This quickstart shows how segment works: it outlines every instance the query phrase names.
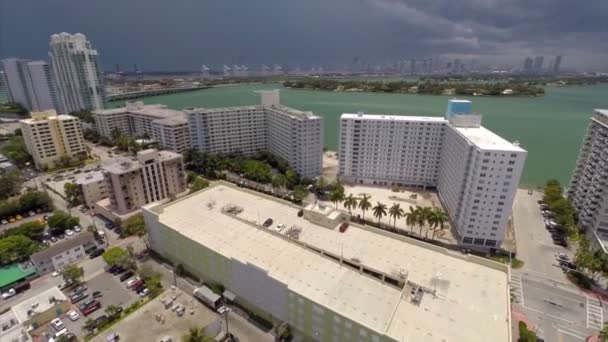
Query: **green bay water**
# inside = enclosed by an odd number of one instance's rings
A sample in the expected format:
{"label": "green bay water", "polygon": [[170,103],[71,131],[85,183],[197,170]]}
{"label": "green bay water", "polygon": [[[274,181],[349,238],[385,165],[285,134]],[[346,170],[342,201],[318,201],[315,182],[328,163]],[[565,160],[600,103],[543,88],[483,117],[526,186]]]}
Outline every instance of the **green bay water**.
{"label": "green bay water", "polygon": [[[483,125],[510,141],[519,141],[522,147],[529,151],[521,184],[527,186],[540,186],[550,177],[558,178],[564,184],[568,183],[590,117],[594,108],[608,108],[608,85],[573,87],[545,87],[546,93],[543,97],[462,97],[472,101],[474,111],[483,115]],[[253,105],[259,103],[259,95],[254,91],[259,90],[281,88],[281,103],[300,110],[310,110],[324,117],[324,143],[327,148],[337,150],[339,116],[346,112],[354,113],[410,115],[443,116],[450,96],[439,96],[404,94],[358,93],[282,89],[279,84],[249,84],[247,85],[225,86],[205,90],[145,98],[144,102],[148,104],[160,103],[177,110],[187,107],[211,107]],[[115,102],[111,106],[119,106],[123,103]]]}

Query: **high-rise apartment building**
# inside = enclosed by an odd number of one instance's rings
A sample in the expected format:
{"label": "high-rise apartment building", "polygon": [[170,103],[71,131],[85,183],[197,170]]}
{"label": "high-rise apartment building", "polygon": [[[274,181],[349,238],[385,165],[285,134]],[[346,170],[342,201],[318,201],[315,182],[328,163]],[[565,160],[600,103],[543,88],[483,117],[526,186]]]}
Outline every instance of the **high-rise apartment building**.
{"label": "high-rise apartment building", "polygon": [[596,109],[591,118],[572,176],[568,189],[567,196],[574,208],[578,217],[578,226],[590,234],[594,234],[597,240],[606,240],[608,236],[608,191],[606,191],[608,182],[608,134],[608,110]]}
{"label": "high-rise apartment building", "polygon": [[2,61],[4,72],[4,81],[3,81],[9,101],[19,103],[28,110],[33,111],[59,110],[59,98],[57,92],[57,88],[52,77],[50,67],[48,63],[44,61],[35,61],[13,58],[9,58]]}
{"label": "high-rise apartment building", "polygon": [[560,55],[559,55],[555,57],[555,60],[553,64],[553,72],[555,73],[559,73],[560,71],[562,59],[563,57]]}
{"label": "high-rise apartment building", "polygon": [[150,149],[138,152],[136,158],[119,158],[111,164],[101,167],[108,185],[110,202],[112,211],[122,216],[137,209],[146,204],[178,196],[187,190],[185,174],[182,155],[174,152]]}
{"label": "high-rise apartment building", "polygon": [[146,137],[155,141],[163,148],[167,150],[179,153],[185,153],[190,147],[190,137],[188,123],[183,112],[169,109],[163,105],[144,105],[142,101],[126,102],[125,107],[94,111],[95,122],[97,130],[104,137],[111,138],[113,131],[117,129],[123,134],[136,137]]}
{"label": "high-rise apartment building", "polygon": [[104,108],[105,92],[98,52],[94,49],[84,35],[79,33],[73,35],[65,33],[53,34],[50,40],[50,49],[49,53],[54,77],[59,90],[61,106],[61,112],[66,113],[83,110],[98,110]]}
{"label": "high-rise apartment building", "polygon": [[232,153],[239,152],[247,154],[265,150],[283,159],[301,175],[306,177],[313,178],[319,176],[322,170],[323,140],[323,118],[310,112],[304,112],[280,105],[279,91],[262,91],[261,96],[261,106],[252,106],[206,109],[207,108],[195,108],[185,109],[189,124],[192,147],[199,150],[214,153]]}
{"label": "high-rise apartment building", "polygon": [[60,160],[67,158],[84,158],[87,154],[85,143],[79,119],[75,117],[67,115],[59,115],[54,111],[48,111],[44,112],[35,112],[31,113],[31,118],[20,120],[20,126],[27,149],[32,156],[36,167],[40,169],[46,169],[55,167]]}
{"label": "high-rise apartment building", "polygon": [[415,187],[424,189],[437,188],[439,196],[460,236],[460,242],[467,245],[489,248],[499,247],[502,242],[527,152],[514,143],[509,142],[481,126],[481,116],[470,113],[470,101],[451,100],[445,118],[383,115],[345,114],[341,116],[339,144],[339,174],[341,179],[348,183]]}
{"label": "high-rise apartment building", "polygon": [[544,60],[544,56],[537,56],[534,58],[534,62],[533,67],[534,72],[538,73],[542,71],[543,67]]}

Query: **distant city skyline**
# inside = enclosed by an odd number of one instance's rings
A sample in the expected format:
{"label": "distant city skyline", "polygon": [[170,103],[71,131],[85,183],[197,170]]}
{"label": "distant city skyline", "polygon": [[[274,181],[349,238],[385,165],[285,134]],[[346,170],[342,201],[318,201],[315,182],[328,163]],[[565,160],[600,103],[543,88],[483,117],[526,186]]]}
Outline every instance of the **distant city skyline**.
{"label": "distant city skyline", "polygon": [[135,63],[144,71],[200,70],[201,65],[245,65],[252,71],[263,64],[272,65],[338,67],[352,65],[354,59],[376,65],[411,59],[422,60],[436,56],[465,63],[475,60],[476,65],[494,67],[521,67],[523,59],[529,56],[565,56],[561,70],[608,71],[608,46],[600,43],[608,40],[603,14],[608,12],[608,3],[601,0],[588,1],[582,6],[564,0],[534,4],[524,1],[512,1],[505,3],[462,0],[457,3],[441,0],[431,6],[420,0],[366,0],[358,1],[340,0],[295,2],[275,0],[261,0],[252,6],[250,2],[236,0],[217,2],[186,0],[179,7],[160,0],[132,0],[121,2],[82,2],[63,0],[50,3],[31,0],[3,2],[0,6],[0,59],[11,57],[48,60],[48,40],[52,34],[64,32],[85,34],[99,52],[103,70],[112,71],[117,63],[129,71]]}

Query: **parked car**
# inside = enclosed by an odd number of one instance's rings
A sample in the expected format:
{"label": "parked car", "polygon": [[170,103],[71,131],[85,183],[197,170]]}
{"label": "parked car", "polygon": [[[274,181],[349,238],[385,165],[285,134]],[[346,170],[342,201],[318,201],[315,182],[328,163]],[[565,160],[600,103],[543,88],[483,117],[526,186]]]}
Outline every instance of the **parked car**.
{"label": "parked car", "polygon": [[8,221],[5,219],[4,218],[1,222],[2,225],[8,224]]}
{"label": "parked car", "polygon": [[100,291],[94,291],[92,294],[93,297],[95,298],[99,298],[103,296],[103,293]]}
{"label": "parked car", "polygon": [[150,292],[148,288],[145,287],[140,291],[138,293],[140,297],[144,297],[148,295],[149,295]]}
{"label": "parked car", "polygon": [[142,280],[138,278],[129,286],[129,284],[127,284],[127,288],[129,288],[137,291],[138,288],[143,285],[143,281]]}
{"label": "parked car", "polygon": [[56,331],[60,331],[64,329],[65,329],[65,327],[63,323],[60,318],[56,318],[51,321],[51,325]]}
{"label": "parked car", "polygon": [[65,232],[66,235],[68,236],[72,236],[74,233],[74,231],[70,229],[66,229]]}
{"label": "parked car", "polygon": [[78,294],[72,295],[70,298],[72,304],[78,303],[80,301],[88,297],[89,295],[86,293],[80,293]]}
{"label": "parked car", "polygon": [[57,237],[53,236],[51,236],[50,239],[51,243],[52,241],[53,243],[58,241]]}
{"label": "parked car", "polygon": [[61,234],[57,237],[61,240],[65,239],[66,235],[65,237],[65,234]]}
{"label": "parked car", "polygon": [[342,234],[343,233],[348,229],[349,225],[349,223],[345,222],[340,225],[339,230]]}
{"label": "parked car", "polygon": [[12,288],[7,291],[1,294],[2,298],[3,299],[8,299],[16,295],[16,290],[13,288]]}
{"label": "parked car", "polygon": [[34,216],[36,213],[33,211],[29,211],[28,214],[30,217]]}
{"label": "parked car", "polygon": [[62,290],[66,289],[72,286],[73,284],[74,286],[74,282],[70,280],[68,281],[63,283],[58,286],[59,289]]}
{"label": "parked car", "polygon": [[85,291],[86,291],[87,287],[83,285],[81,285],[74,289],[71,293],[72,295],[79,294]]}
{"label": "parked car", "polygon": [[83,310],[81,310],[82,313],[85,317],[92,313],[101,307],[101,304],[97,301],[96,301]]}
{"label": "parked car", "polygon": [[71,310],[67,312],[67,313],[68,318],[73,321],[77,321],[80,317],[80,316],[75,310]]}
{"label": "parked car", "polygon": [[[126,280],[132,277],[135,274],[131,271],[128,271],[120,276],[119,279],[121,282]],[[127,287],[129,286],[129,282],[127,282]],[[131,279],[133,280],[134,283],[135,281],[135,279]]]}
{"label": "parked car", "polygon": [[276,228],[276,231],[280,232],[281,231],[286,227],[286,225],[281,223],[282,224],[278,224]]}
{"label": "parked car", "polygon": [[89,256],[90,259],[93,259],[102,255],[105,251],[106,250],[102,248],[98,248],[90,253]]}
{"label": "parked car", "polygon": [[269,227],[273,224],[273,220],[270,218],[268,218],[268,219],[264,221],[263,226],[267,228]]}
{"label": "parked car", "polygon": [[106,337],[106,342],[114,342],[119,341],[120,338],[118,334],[116,333],[112,333]]}
{"label": "parked car", "polygon": [[82,228],[79,226],[77,225],[73,227],[73,230],[78,233],[82,231]]}

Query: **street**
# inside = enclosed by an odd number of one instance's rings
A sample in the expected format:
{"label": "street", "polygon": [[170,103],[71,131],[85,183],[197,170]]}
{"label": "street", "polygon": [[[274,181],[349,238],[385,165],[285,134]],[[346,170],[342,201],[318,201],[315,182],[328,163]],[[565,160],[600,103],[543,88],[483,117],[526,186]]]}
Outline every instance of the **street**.
{"label": "street", "polygon": [[573,251],[554,245],[550,234],[545,228],[538,201],[542,198],[542,193],[536,191],[531,195],[524,189],[519,189],[516,195],[513,211],[514,223],[517,245],[517,258],[523,261],[525,265],[520,269],[513,269],[511,275],[511,289],[515,298],[514,308],[524,313],[535,326],[537,335],[547,341],[583,341],[588,336],[598,332],[602,326],[603,318],[606,314],[601,301],[595,298],[590,298],[573,285],[557,265],[555,253],[562,252],[573,258]]}

